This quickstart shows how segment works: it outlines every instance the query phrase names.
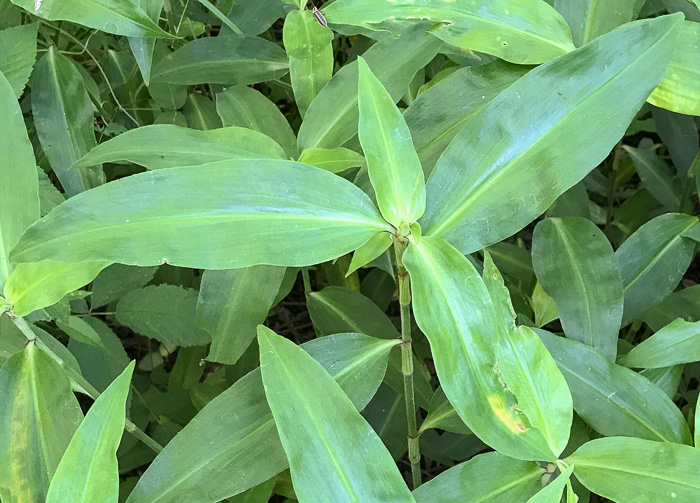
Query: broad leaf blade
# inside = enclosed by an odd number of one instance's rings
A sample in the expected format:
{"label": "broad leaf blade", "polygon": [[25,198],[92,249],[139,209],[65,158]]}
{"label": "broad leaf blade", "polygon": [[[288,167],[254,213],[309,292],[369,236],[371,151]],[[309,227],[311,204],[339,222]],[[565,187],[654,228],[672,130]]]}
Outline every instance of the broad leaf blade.
{"label": "broad leaf blade", "polygon": [[[194,500],[203,503],[215,503],[259,484],[288,468],[288,462],[278,436],[273,417],[265,397],[260,370],[256,369],[214,399],[169,443],[144,474],[128,499],[128,503],[188,503]],[[333,375],[358,409],[362,409],[368,403],[382,380],[390,351],[396,345],[396,341],[380,340],[357,334],[340,334],[314,340],[302,346]]]}
{"label": "broad leaf blade", "polygon": [[593,440],[585,444],[565,461],[574,464],[574,474],[588,489],[602,496],[621,503],[648,503],[664,501],[692,502],[700,499],[700,450],[684,445],[657,442],[635,438],[612,437]]}
{"label": "broad leaf blade", "polygon": [[342,178],[319,169],[289,161],[252,160],[248,161],[228,161],[192,168],[174,168],[143,173],[113,182],[70,199],[27,230],[14,252],[13,259],[18,262],[38,261],[50,256],[54,261],[72,262],[88,260],[104,260],[136,265],[153,265],[166,262],[179,266],[212,269],[237,268],[260,264],[295,266],[311,265],[335,258],[357,248],[388,226],[381,218],[368,197],[356,187]]}
{"label": "broad leaf blade", "polygon": [[532,256],[535,271],[546,292],[553,297],[566,337],[595,347],[614,362],[617,351],[617,341],[623,310],[623,287],[612,247],[605,236],[591,221],[581,218],[548,218],[538,224],[533,235]]}
{"label": "broad leaf blade", "polygon": [[15,95],[19,99],[32,71],[37,53],[37,37],[38,23],[12,27],[0,31],[0,47],[4,48],[0,56],[0,71],[10,84]]}
{"label": "broad leaf blade", "polygon": [[282,444],[288,459],[295,491],[300,501],[382,501],[390,502],[414,501],[404,482],[393,459],[371,427],[359,414],[347,396],[322,366],[292,342],[261,326],[258,331],[262,377],[268,402],[272,411]]}
{"label": "broad leaf blade", "polygon": [[631,21],[636,18],[635,0],[554,0],[554,8],[560,12],[571,28],[573,40],[577,47],[583,46],[592,40],[611,31],[619,26]]}
{"label": "broad leaf blade", "polygon": [[359,117],[358,133],[367,163],[370,179],[375,190],[378,205],[385,219],[397,229],[405,228],[404,232],[408,232],[408,226],[416,221],[423,214],[425,207],[425,183],[422,168],[414,147],[407,124],[390,95],[372,72],[364,59],[358,58],[359,72],[358,95]]}
{"label": "broad leaf blade", "polygon": [[125,408],[134,366],[133,361],[97,399],[88,412],[80,426],[74,435],[63,456],[50,485],[46,503],[110,503],[116,500],[119,494],[119,477],[116,453],[123,433],[125,421]]}
{"label": "broad leaf blade", "polygon": [[627,126],[666,70],[681,17],[673,15],[633,23],[595,40],[586,46],[534,69],[498,96],[468,122],[440,158],[427,185],[427,207],[421,223],[424,235],[442,236],[463,253],[470,253],[510,236],[546,210],[558,196],[578,182],[604,159],[624,133]]}
{"label": "broad leaf blade", "polygon": [[472,50],[494,55],[507,61],[524,64],[542,63],[574,49],[569,28],[564,20],[551,6],[537,0],[496,0],[485,4],[477,0],[460,0],[436,3],[429,0],[339,0],[323,9],[329,23],[347,24],[375,29],[386,26],[386,22],[404,23],[411,20],[428,19],[437,25],[430,32],[446,42],[466,50]]}
{"label": "broad leaf blade", "polygon": [[681,319],[677,319],[634,348],[618,361],[619,364],[636,368],[662,368],[684,363],[691,363],[700,360],[700,322],[690,323]]}

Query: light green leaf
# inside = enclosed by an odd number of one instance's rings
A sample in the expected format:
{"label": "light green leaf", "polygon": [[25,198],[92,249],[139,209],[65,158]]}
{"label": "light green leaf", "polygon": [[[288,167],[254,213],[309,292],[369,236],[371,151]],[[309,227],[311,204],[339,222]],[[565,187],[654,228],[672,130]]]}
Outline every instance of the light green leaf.
{"label": "light green leaf", "polygon": [[538,223],[533,234],[532,255],[533,265],[538,278],[546,292],[553,298],[566,336],[595,348],[614,361],[617,351],[617,341],[623,310],[623,287],[612,247],[603,233],[589,220],[576,217],[564,218],[550,218]]}
{"label": "light green leaf", "polygon": [[0,71],[0,150],[3,154],[2,163],[0,167],[0,287],[4,285],[12,270],[12,266],[9,261],[9,255],[23,233],[40,215],[37,172],[32,145],[28,137],[21,110],[12,87]]}
{"label": "light green leaf", "polygon": [[611,31],[619,26],[629,22],[636,18],[635,13],[636,0],[554,0],[554,7],[564,18],[571,28],[574,43],[579,48],[594,39]]}
{"label": "light green leaf", "polygon": [[116,319],[122,324],[147,337],[155,339],[163,343],[187,347],[207,344],[210,340],[210,336],[196,325],[195,316],[198,297],[198,292],[194,290],[188,290],[172,285],[163,284],[150,286],[130,292],[123,296],[117,305],[116,312]]}
{"label": "light green leaf", "polygon": [[392,98],[372,72],[363,58],[358,58],[359,70],[358,95],[359,118],[358,133],[367,163],[369,175],[376,194],[378,205],[385,219],[401,232],[407,233],[409,225],[413,223],[423,214],[425,207],[425,183],[421,165],[413,145],[410,133],[402,114],[396,107]]}
{"label": "light green leaf", "polygon": [[9,316],[0,316],[0,367],[13,355],[23,350],[27,342],[27,339],[23,333],[14,325]]}
{"label": "light green leaf", "polygon": [[12,27],[0,31],[0,47],[4,48],[0,56],[0,71],[9,82],[15,95],[19,99],[29,78],[35,61],[37,49],[37,37],[38,23]]}
{"label": "light green leaf", "polygon": [[644,187],[661,203],[670,211],[677,211],[681,204],[681,196],[683,189],[682,184],[669,165],[661,159],[653,152],[625,146],[624,148],[629,154],[634,164],[635,169],[642,180]]}
{"label": "light green leaf", "polygon": [[202,278],[196,312],[196,324],[211,336],[212,344],[206,360],[231,365],[236,363],[256,337],[257,326],[264,322],[280,288],[285,274],[285,268],[272,266],[254,266],[249,268],[212,271],[205,271]]}
{"label": "light green leaf", "polygon": [[227,36],[206,37],[193,40],[158,62],[152,70],[151,82],[189,85],[205,83],[236,85],[246,85],[280,78],[288,72],[288,64],[285,52],[276,44],[260,37],[241,35],[225,35]]}
{"label": "light green leaf", "polygon": [[[359,115],[357,101],[358,67],[356,61],[346,65],[334,75],[309,107],[298,133],[298,144],[300,151],[312,148],[336,148],[342,146],[356,135]],[[396,103],[401,98],[416,72],[434,58],[442,44],[437,38],[423,36],[424,29],[420,25],[404,31],[400,38],[387,37],[379,41],[363,54],[364,59]]]}
{"label": "light green leaf", "polygon": [[695,412],[694,429],[694,445],[696,448],[700,448],[700,405],[699,407],[700,401],[700,395],[696,404]]}
{"label": "light green leaf", "polygon": [[46,500],[47,503],[111,503],[117,500],[119,493],[119,477],[116,453],[124,430],[126,401],[129,391],[131,378],[134,368],[133,361],[114,382],[99,396],[86,415],[67,448],[52,480]]}
{"label": "light green leaf", "polygon": [[573,465],[568,468],[555,479],[528,500],[527,503],[560,503],[562,498],[562,494],[569,480],[574,469]]}
{"label": "light green leaf", "polygon": [[290,77],[295,99],[300,112],[303,118],[309,105],[331,78],[333,72],[334,58],[332,42],[334,37],[333,33],[329,28],[321,26],[315,19],[310,10],[292,10],[285,19],[283,30],[283,39],[289,62]]}
{"label": "light green leaf", "polygon": [[250,160],[246,161],[228,161],[192,168],[174,168],[143,173],[115,181],[72,198],[28,229],[14,251],[13,259],[17,262],[40,261],[48,256],[57,261],[72,262],[88,260],[103,260],[145,266],[167,262],[178,266],[211,269],[241,268],[259,264],[305,266],[330,260],[360,247],[379,231],[389,230],[366,194],[346,180],[320,169],[289,161]]}
{"label": "light green leaf", "polygon": [[353,151],[346,148],[339,147],[334,149],[312,148],[303,151],[298,161],[335,173],[339,173],[350,168],[363,166],[365,160],[363,156]]}
{"label": "light green leaf", "polygon": [[[199,503],[215,503],[259,484],[285,470],[289,465],[278,436],[273,417],[265,397],[260,369],[255,369],[214,399],[177,435],[170,442],[145,472],[129,498],[127,503],[191,503],[194,499]],[[301,346],[320,362],[337,381],[359,410],[363,409],[374,394],[384,375],[389,353],[398,341],[380,340],[357,334],[340,334],[313,340]]]}
{"label": "light green leaf", "polygon": [[75,316],[70,316],[66,323],[56,319],[56,325],[72,339],[98,348],[105,349],[101,339],[101,338],[95,329],[84,320],[82,318]]}
{"label": "light green leaf", "polygon": [[496,451],[479,455],[444,472],[425,484],[414,490],[413,494],[417,503],[512,503],[518,501],[525,501],[542,488],[540,480],[545,471],[532,461],[522,461],[510,458]]}
{"label": "light green leaf", "polygon": [[[404,263],[410,275],[416,322],[429,339],[437,374],[446,395],[463,421],[480,439],[500,452],[519,459],[534,460],[556,460],[556,454],[552,452],[543,431],[530,421],[542,426],[538,418],[528,416],[517,407],[519,397],[511,391],[509,378],[516,375],[514,369],[508,367],[509,375],[504,375],[503,363],[499,358],[499,344],[506,349],[510,341],[501,319],[496,313],[490,293],[472,265],[463,255],[441,239],[425,237],[412,243],[404,254]],[[543,354],[539,352],[532,358],[540,358]],[[520,375],[521,380],[530,376]],[[514,367],[521,362],[513,361]],[[558,434],[569,434],[567,430]]]}
{"label": "light green leaf", "polygon": [[262,378],[266,397],[272,411],[280,438],[290,464],[291,475],[296,495],[300,501],[341,501],[356,502],[371,501],[412,502],[413,498],[401,476],[393,459],[369,424],[364,420],[348,397],[322,366],[292,342],[281,337],[261,325],[258,332]]}
{"label": "light green leaf", "polygon": [[651,95],[648,101],[657,106],[680,113],[688,115],[700,115],[700,46],[698,42],[700,35],[700,23],[685,20],[681,28],[668,72],[665,77]]}
{"label": "light green leaf", "polygon": [[[92,149],[96,145],[93,122],[93,106],[85,88],[83,79],[74,63],[51,46],[46,53],[37,63],[33,73],[31,84],[32,90],[31,97],[33,117],[40,142],[52,169],[69,197],[104,183],[104,174],[99,166],[79,171],[68,171],[69,166]],[[72,7],[81,10],[82,7]]]}
{"label": "light green leaf", "polygon": [[0,369],[0,486],[12,494],[12,501],[44,502],[50,481],[66,448],[83,417],[80,407],[71,389],[70,381],[60,366],[34,344],[29,344],[24,350],[10,357]]}
{"label": "light green leaf", "polygon": [[68,293],[78,289],[91,282],[109,263],[99,261],[93,262],[59,263],[48,260],[43,260],[38,262],[18,264],[8,279],[4,287],[3,294],[13,305],[13,310],[16,316],[24,316],[36,310],[50,306],[61,300]]}
{"label": "light green leaf", "polygon": [[423,167],[426,177],[431,173],[437,160],[466,122],[483,108],[496,96],[529,71],[531,67],[509,64],[500,59],[482,66],[462,68],[420,94],[403,113],[410,130],[414,145]]}
{"label": "light green leaf", "polygon": [[589,489],[597,494],[620,503],[654,503],[664,501],[693,502],[700,498],[700,451],[689,446],[657,442],[635,438],[615,437],[592,440],[585,444],[566,460],[567,463],[574,463],[574,475]]}
{"label": "light green leaf", "polygon": [[690,323],[681,319],[677,319],[635,347],[617,362],[622,365],[633,368],[658,368],[667,367],[683,363],[690,363],[700,360],[700,322]]}
{"label": "light green leaf", "polygon": [[595,40],[584,47],[534,69],[500,94],[469,120],[440,158],[427,185],[427,207],[421,223],[424,235],[442,236],[463,253],[471,253],[512,235],[545,211],[561,194],[577,183],[603,160],[618,141],[648,95],[664,75],[682,17],[678,14],[632,23]]}
{"label": "light green leaf", "polygon": [[695,243],[682,235],[698,224],[698,218],[689,215],[672,213],[658,216],[643,225],[619,247],[615,254],[618,268],[621,274],[625,295],[623,325],[630,323],[645,311],[666,298],[677,286],[691,262],[695,249]]}
{"label": "light green leaf", "polygon": [[[129,37],[128,42],[135,59],[139,67],[144,82],[148,87],[150,80],[151,70],[154,57],[154,51],[156,39],[152,37]],[[144,10],[151,20],[157,25],[164,4],[164,0],[137,0],[136,4]]]}
{"label": "light green leaf", "polygon": [[375,235],[364,245],[356,250],[355,251],[347,273],[346,274],[346,278],[358,269],[371,262],[385,252],[392,245],[392,235],[386,232],[382,232]]}
{"label": "light green leaf", "polygon": [[613,363],[596,350],[584,344],[553,335],[538,329],[538,334],[549,350],[567,381],[572,394],[575,411],[594,429],[606,436],[623,435],[669,442],[690,443],[691,439],[688,426],[681,412],[666,394],[646,378],[631,370]]}
{"label": "light green leaf", "polygon": [[129,0],[11,0],[14,4],[23,8],[32,14],[49,21],[68,21],[109,33],[126,36],[141,37],[174,38],[161,29],[150,19],[145,11]]}
{"label": "light green leaf", "polygon": [[322,10],[330,23],[352,25],[373,29],[392,28],[387,22],[401,24],[411,20],[427,19],[433,22],[430,32],[446,42],[462,49],[483,52],[514,63],[527,64],[542,63],[574,49],[569,28],[563,18],[549,5],[544,2],[535,0],[496,0],[485,4],[476,0],[455,0],[435,3],[428,0],[338,0]]}
{"label": "light green leaf", "polygon": [[461,419],[447,398],[441,386],[435,392],[430,402],[426,417],[419,428],[420,432],[433,428],[441,429],[443,430],[466,435],[471,434],[471,432]]}
{"label": "light green leaf", "polygon": [[141,165],[151,170],[184,166],[194,166],[217,161],[240,159],[285,159],[286,155],[279,145],[266,135],[250,129],[238,127],[230,127],[203,131],[172,125],[159,124],[141,127],[127,131],[97,146],[71,166],[71,169],[80,169],[107,162],[126,161]]}

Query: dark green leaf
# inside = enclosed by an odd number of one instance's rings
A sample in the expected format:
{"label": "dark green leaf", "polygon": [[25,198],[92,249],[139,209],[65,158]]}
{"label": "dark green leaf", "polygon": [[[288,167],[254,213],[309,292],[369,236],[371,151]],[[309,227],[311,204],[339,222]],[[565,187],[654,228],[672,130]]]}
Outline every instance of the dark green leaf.
{"label": "dark green leaf", "polygon": [[653,152],[625,146],[625,150],[629,153],[635,165],[635,169],[642,180],[645,188],[661,203],[670,211],[677,211],[681,203],[682,186],[681,182],[675,175],[671,167],[660,158]]}

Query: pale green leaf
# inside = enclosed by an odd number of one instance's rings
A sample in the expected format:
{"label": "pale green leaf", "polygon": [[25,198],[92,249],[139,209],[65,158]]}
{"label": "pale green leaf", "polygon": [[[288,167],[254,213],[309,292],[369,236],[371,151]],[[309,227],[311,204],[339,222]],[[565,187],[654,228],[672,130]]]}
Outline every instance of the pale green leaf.
{"label": "pale green leaf", "polygon": [[76,340],[85,344],[104,349],[104,346],[100,336],[95,329],[80,317],[74,316],[70,316],[67,323],[57,320],[56,321],[57,326],[71,338],[71,340]]}
{"label": "pale green leaf", "polygon": [[[128,42],[135,59],[139,67],[144,82],[148,87],[150,80],[151,69],[154,58],[154,52],[156,39],[152,37],[129,37]],[[164,4],[164,0],[137,0],[136,4],[143,9],[151,20],[157,25]]]}
{"label": "pale green leaf", "polygon": [[430,402],[426,417],[421,424],[419,431],[421,432],[431,428],[435,428],[461,434],[472,434],[469,429],[460,418],[451,403],[450,403],[441,387],[439,387],[435,392]]}
{"label": "pale green leaf", "polygon": [[345,277],[347,277],[358,269],[371,262],[385,252],[392,245],[392,238],[391,234],[384,232],[376,234],[366,244],[354,251],[352,260]]}
{"label": "pale green leaf", "polygon": [[634,348],[619,360],[618,364],[636,368],[656,368],[667,367],[683,363],[690,363],[700,360],[700,322],[690,323],[681,319],[677,319]]}
{"label": "pale green leaf", "polygon": [[304,150],[300,156],[299,161],[335,173],[339,173],[350,168],[363,166],[365,159],[362,155],[346,148],[339,147],[334,149],[314,148]]}
{"label": "pale green leaf", "polygon": [[0,46],[2,50],[0,54],[0,72],[6,77],[12,88],[16,97],[20,97],[32,71],[36,57],[37,47],[37,37],[38,23],[12,27],[0,31]]}
{"label": "pale green leaf", "polygon": [[527,503],[560,503],[562,498],[562,494],[569,480],[574,469],[573,464],[563,472],[559,474],[555,480],[551,482],[528,500]]}

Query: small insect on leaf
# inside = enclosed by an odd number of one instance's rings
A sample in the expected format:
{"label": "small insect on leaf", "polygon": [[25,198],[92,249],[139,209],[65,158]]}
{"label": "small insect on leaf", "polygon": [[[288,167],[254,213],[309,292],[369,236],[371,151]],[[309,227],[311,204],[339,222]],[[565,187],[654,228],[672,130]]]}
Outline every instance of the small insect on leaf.
{"label": "small insect on leaf", "polygon": [[317,7],[313,7],[313,8],[312,12],[314,17],[319,24],[324,27],[327,27],[327,21],[323,15],[318,9]]}

